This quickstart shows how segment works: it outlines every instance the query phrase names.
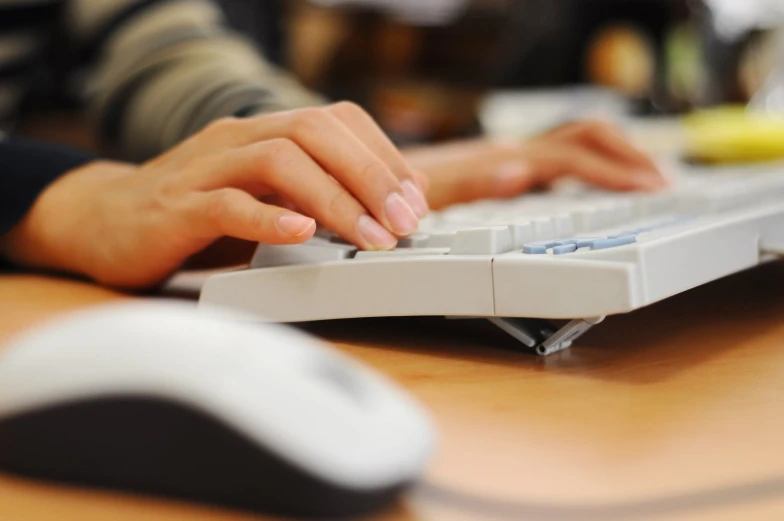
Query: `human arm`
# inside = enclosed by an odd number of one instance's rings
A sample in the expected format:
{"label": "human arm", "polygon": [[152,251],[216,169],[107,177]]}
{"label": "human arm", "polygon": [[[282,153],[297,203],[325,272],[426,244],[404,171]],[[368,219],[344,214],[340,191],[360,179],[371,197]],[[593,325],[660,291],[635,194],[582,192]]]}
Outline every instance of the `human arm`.
{"label": "human arm", "polygon": [[162,156],[141,164],[94,161],[69,171],[42,191],[26,215],[0,239],[0,254],[20,265],[83,275],[104,284],[126,288],[154,287],[178,269],[187,259],[223,237],[275,244],[292,244],[306,241],[316,232],[316,221],[364,249],[390,249],[398,238],[412,233],[428,210],[420,189],[422,182],[367,114],[353,104],[343,103],[319,109],[307,109],[243,119],[225,119],[217,121]]}
{"label": "human arm", "polygon": [[28,211],[42,191],[56,179],[66,172],[79,167],[93,160],[92,156],[83,152],[49,144],[34,143],[26,140],[0,140],[0,237],[8,232]]}
{"label": "human arm", "polygon": [[[287,107],[318,104],[321,100],[266,63],[260,53],[226,27],[214,3],[207,0],[115,0],[102,9],[97,0],[75,0],[70,3],[69,25],[82,49],[91,50],[93,56],[86,93],[107,142],[117,146],[120,157],[143,160],[170,148],[213,120],[229,115],[249,115]],[[590,121],[564,126],[534,140],[501,145],[486,140],[432,146],[406,151],[408,160],[431,179],[430,202],[436,207],[480,198],[511,196],[563,176],[573,176],[610,189],[644,189],[660,186],[662,180],[653,163],[610,127]]]}

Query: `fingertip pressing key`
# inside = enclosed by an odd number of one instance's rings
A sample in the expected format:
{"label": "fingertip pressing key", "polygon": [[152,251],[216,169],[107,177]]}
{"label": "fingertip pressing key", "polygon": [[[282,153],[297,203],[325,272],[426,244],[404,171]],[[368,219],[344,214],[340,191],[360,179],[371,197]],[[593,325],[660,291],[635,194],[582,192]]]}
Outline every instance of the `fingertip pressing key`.
{"label": "fingertip pressing key", "polygon": [[374,250],[389,250],[394,248],[397,243],[397,239],[392,235],[374,219],[367,215],[360,215],[358,222],[358,227],[359,233],[363,240],[367,243],[364,248]]}
{"label": "fingertip pressing key", "polygon": [[421,190],[410,180],[405,180],[401,183],[405,199],[416,215],[419,218],[425,217],[429,212],[429,206]]}
{"label": "fingertip pressing key", "polygon": [[384,209],[386,218],[393,232],[401,236],[407,236],[417,231],[419,224],[418,218],[411,207],[399,193],[393,192],[387,198]]}

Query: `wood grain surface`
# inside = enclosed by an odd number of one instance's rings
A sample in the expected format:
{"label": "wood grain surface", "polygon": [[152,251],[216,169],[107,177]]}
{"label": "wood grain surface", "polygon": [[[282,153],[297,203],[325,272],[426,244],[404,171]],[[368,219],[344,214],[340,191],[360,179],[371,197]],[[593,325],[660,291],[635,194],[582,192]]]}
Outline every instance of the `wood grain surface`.
{"label": "wood grain surface", "polygon": [[[784,263],[773,263],[690,291],[637,312],[608,319],[568,351],[544,359],[521,351],[515,342],[482,322],[438,319],[370,319],[309,324],[304,328],[391,377],[419,398],[433,416],[440,433],[440,446],[423,483],[392,511],[381,513],[376,520],[583,519],[782,519],[784,511]],[[0,511],[5,519],[124,520],[225,520],[258,519],[252,515],[194,505],[29,482],[8,476],[0,478]],[[0,276],[0,342],[61,312],[129,297],[81,282],[31,276]]]}

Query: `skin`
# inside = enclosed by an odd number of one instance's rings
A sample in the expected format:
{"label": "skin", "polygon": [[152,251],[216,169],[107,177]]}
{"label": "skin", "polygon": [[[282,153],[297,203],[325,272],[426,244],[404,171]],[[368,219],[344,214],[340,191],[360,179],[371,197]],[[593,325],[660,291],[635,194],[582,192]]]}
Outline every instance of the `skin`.
{"label": "skin", "polygon": [[249,243],[290,244],[306,242],[316,233],[317,223],[364,249],[392,250],[398,239],[416,231],[419,220],[433,208],[488,197],[510,197],[567,175],[615,190],[656,189],[665,182],[649,158],[635,149],[615,130],[605,124],[588,122],[568,125],[525,143],[496,144],[481,140],[399,152],[364,110],[348,102],[326,107],[285,112],[251,118],[219,120],[166,153],[142,165],[98,161],[67,173],[44,190],[21,222],[0,240],[0,253],[19,264],[85,276],[105,285],[128,289],[152,288],[187,262],[231,238]]}
{"label": "skin", "polygon": [[666,180],[649,157],[637,149],[616,129],[609,124],[597,121],[583,121],[562,126],[532,140],[495,143],[485,140],[454,143],[408,151],[405,156],[418,170],[426,173],[429,181],[428,201],[433,209],[440,209],[453,204],[488,198],[509,198],[534,189],[549,186],[558,179],[566,177],[575,178],[591,184],[615,191],[642,191],[656,190],[666,186]]}

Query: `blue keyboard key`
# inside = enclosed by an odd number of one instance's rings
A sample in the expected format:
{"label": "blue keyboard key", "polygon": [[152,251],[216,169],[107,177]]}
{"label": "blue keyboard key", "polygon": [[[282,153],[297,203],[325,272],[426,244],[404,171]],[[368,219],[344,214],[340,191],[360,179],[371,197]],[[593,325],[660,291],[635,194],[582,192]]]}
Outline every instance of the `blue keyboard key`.
{"label": "blue keyboard key", "polygon": [[593,250],[597,250],[613,248],[630,244],[638,242],[637,241],[636,237],[632,235],[627,235],[623,236],[604,239],[597,240],[592,243],[591,248]]}
{"label": "blue keyboard key", "polygon": [[554,240],[542,241],[536,242],[531,244],[543,246],[548,249],[561,244],[564,243],[562,242],[564,241],[552,239]]}
{"label": "blue keyboard key", "polygon": [[553,240],[548,241],[544,241],[528,243],[524,244],[523,249],[523,253],[532,254],[546,254],[547,250],[556,246],[560,245],[563,241]]}
{"label": "blue keyboard key", "polygon": [[564,250],[558,250],[564,253],[569,253],[584,247],[590,247],[596,240],[605,239],[605,237],[586,237],[582,238],[575,238],[535,242],[524,244],[523,249],[523,253],[530,254],[546,254],[547,250],[559,247],[574,246],[574,248],[568,251]]}
{"label": "blue keyboard key", "polygon": [[601,239],[605,239],[605,237],[592,237],[572,238],[559,240],[555,246],[559,246],[572,244],[578,248],[588,247],[595,241]]}
{"label": "blue keyboard key", "polygon": [[573,242],[577,248],[590,247],[594,242],[598,240],[605,239],[605,237],[586,237],[584,238],[570,239],[570,242]]}
{"label": "blue keyboard key", "polygon": [[540,245],[529,245],[527,244],[523,246],[523,253],[528,254],[547,254],[547,247]]}
{"label": "blue keyboard key", "polygon": [[577,245],[574,243],[567,244],[559,245],[553,248],[553,255],[559,255],[566,254],[574,252],[578,249]]}

